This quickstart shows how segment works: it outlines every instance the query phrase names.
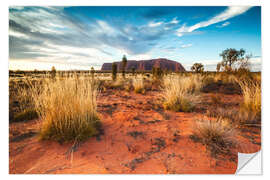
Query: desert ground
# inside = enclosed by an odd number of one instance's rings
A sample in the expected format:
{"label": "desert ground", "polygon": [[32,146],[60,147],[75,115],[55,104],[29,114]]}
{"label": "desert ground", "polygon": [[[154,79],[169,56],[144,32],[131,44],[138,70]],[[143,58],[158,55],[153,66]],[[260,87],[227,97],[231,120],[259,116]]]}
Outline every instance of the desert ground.
{"label": "desert ground", "polygon": [[[243,110],[243,105],[246,101],[242,86],[238,85],[235,81],[225,77],[234,75],[217,74],[211,75],[198,74],[185,75],[186,77],[199,76],[200,86],[195,88],[187,94],[183,94],[185,97],[196,96],[196,100],[191,109],[182,107],[176,110],[164,102],[172,89],[165,89],[173,84],[162,83],[170,77],[181,79],[184,75],[165,75],[157,81],[151,73],[136,75],[129,73],[123,80],[120,73],[115,81],[111,80],[111,73],[95,73],[94,81],[99,81],[96,96],[96,112],[101,124],[96,134],[82,141],[65,141],[40,138],[40,133],[46,116],[39,113],[28,113],[25,117],[22,113],[21,104],[23,100],[19,96],[23,94],[19,91],[30,81],[37,81],[44,77],[20,76],[10,76],[9,84],[10,94],[9,110],[10,115],[9,124],[9,174],[234,174],[237,168],[237,153],[253,153],[259,151],[261,147],[261,137],[260,114],[249,115],[250,110]],[[136,90],[136,84],[132,84],[133,79],[142,79],[142,89]],[[54,109],[59,112],[63,106],[59,106]],[[29,102],[22,108],[28,108]],[[216,119],[223,119],[221,123]],[[222,131],[221,135],[216,131]],[[89,75],[88,79],[94,78]],[[172,80],[175,84],[179,82]],[[59,80],[59,84],[64,81]],[[201,119],[202,124],[198,123]]]}

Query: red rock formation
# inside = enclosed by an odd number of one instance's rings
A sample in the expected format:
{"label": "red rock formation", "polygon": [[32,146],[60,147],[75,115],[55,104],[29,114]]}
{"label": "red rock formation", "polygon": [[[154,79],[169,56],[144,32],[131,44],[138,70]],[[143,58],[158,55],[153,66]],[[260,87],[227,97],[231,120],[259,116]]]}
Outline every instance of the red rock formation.
{"label": "red rock formation", "polygon": [[[170,60],[163,58],[158,58],[160,59],[144,60],[138,60],[140,61],[132,60],[128,60],[127,63],[126,70],[130,70],[134,67],[136,70],[145,71],[145,70],[148,71],[152,70],[153,67],[159,67],[163,70],[167,69],[175,72],[182,72],[186,71],[184,67],[179,63],[175,61]],[[101,69],[102,70],[111,70],[112,68],[112,63],[104,63]],[[121,71],[121,62],[116,62],[119,71],[120,69]]]}

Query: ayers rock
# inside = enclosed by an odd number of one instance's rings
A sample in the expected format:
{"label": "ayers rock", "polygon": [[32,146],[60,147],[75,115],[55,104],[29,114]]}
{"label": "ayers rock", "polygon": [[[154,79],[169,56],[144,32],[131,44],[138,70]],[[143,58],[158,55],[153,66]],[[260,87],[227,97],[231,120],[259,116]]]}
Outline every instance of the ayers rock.
{"label": "ayers rock", "polygon": [[[142,60],[128,60],[127,63],[126,70],[130,70],[134,67],[136,70],[145,71],[151,71],[153,67],[159,67],[163,70],[167,69],[175,72],[182,72],[186,71],[184,67],[179,63],[175,61],[169,60],[165,58],[158,58],[160,59]],[[101,70],[112,70],[112,63],[104,63],[102,66]],[[118,70],[122,69],[121,68],[121,62],[114,62],[117,64]]]}

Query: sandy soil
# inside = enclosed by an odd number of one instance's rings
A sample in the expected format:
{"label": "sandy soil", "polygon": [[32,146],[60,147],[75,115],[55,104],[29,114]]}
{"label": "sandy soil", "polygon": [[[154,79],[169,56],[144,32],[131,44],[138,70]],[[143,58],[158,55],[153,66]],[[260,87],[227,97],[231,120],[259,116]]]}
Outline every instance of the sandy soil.
{"label": "sandy soil", "polygon": [[[170,173],[185,174],[203,173],[228,174],[235,173],[237,166],[237,152],[250,153],[257,152],[260,148],[260,129],[255,127],[239,131],[237,138],[239,146],[232,150],[232,154],[216,158],[212,157],[210,153],[205,146],[198,142],[194,142],[190,137],[194,121],[195,120],[202,117],[206,109],[211,106],[210,98],[210,94],[203,93],[202,103],[198,104],[195,112],[191,113],[164,111],[159,104],[160,104],[161,93],[157,91],[151,91],[143,95],[130,92],[109,90],[100,94],[98,98],[98,109],[104,130],[104,135],[97,137],[93,137],[78,146],[71,151],[72,143],[66,144],[60,144],[56,142],[48,141],[38,141],[36,135],[38,128],[38,121],[34,120],[27,122],[14,123],[10,124],[9,165],[9,172],[12,174],[69,174],[73,173],[78,174],[105,174],[109,173],[118,174],[166,174]],[[240,95],[228,95],[220,94],[225,107],[237,106],[241,99]]]}

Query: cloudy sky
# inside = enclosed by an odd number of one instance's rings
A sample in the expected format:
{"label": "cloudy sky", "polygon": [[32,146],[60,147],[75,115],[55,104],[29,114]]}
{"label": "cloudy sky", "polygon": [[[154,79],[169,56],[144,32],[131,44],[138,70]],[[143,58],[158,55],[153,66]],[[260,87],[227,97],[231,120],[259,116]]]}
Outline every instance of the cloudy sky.
{"label": "cloudy sky", "polygon": [[260,7],[249,7],[245,6],[237,7],[146,7],[29,7],[21,7],[15,6],[9,8],[9,68],[15,70],[51,69],[52,65],[59,69],[90,69],[92,65],[96,69],[100,69],[104,62],[120,61],[124,53],[130,60],[152,59],[162,57],[180,62],[188,71],[191,65],[196,62],[200,62],[204,64],[206,70],[215,70],[217,62],[221,61],[220,53],[227,48],[234,48],[238,49],[243,48],[249,53],[253,54],[252,63],[252,67],[255,71],[260,70],[261,58],[261,11]]}

